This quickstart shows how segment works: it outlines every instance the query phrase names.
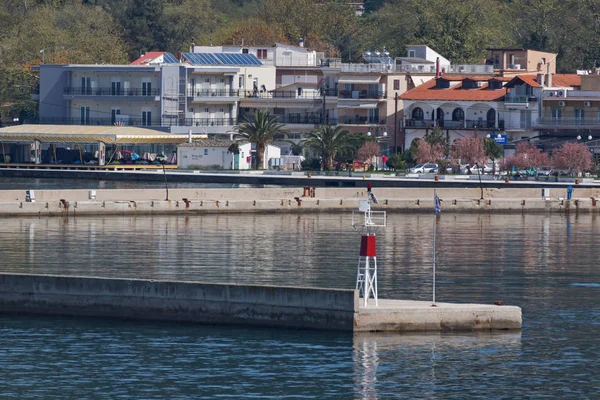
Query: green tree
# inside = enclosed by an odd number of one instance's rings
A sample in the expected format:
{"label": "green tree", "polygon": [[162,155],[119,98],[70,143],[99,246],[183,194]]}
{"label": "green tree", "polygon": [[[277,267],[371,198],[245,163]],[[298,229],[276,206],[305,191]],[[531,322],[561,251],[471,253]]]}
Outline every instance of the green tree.
{"label": "green tree", "polygon": [[276,116],[270,115],[269,112],[263,110],[259,110],[254,113],[253,118],[246,118],[244,123],[237,127],[236,128],[237,132],[236,137],[248,140],[248,141],[256,145],[256,169],[262,169],[263,165],[263,159],[266,147],[273,139],[274,135],[285,133],[284,125],[279,123],[279,118]]}
{"label": "green tree", "polygon": [[397,153],[393,154],[389,157],[388,158],[386,162],[387,166],[393,168],[395,171],[400,170],[407,169],[407,165],[406,161],[405,161],[402,153]]}
{"label": "green tree", "polygon": [[129,56],[132,61],[142,55],[142,54],[152,50],[163,50],[161,41],[166,37],[162,30],[163,24],[164,0],[131,0],[125,12],[122,16],[121,23],[125,31],[126,38],[129,44]]}
{"label": "green tree", "polygon": [[432,129],[426,133],[423,139],[431,146],[435,146],[436,148],[441,149],[444,155],[447,155],[449,151],[449,141],[447,137],[439,126],[437,126]]}
{"label": "green tree", "polygon": [[332,169],[334,159],[339,152],[353,147],[350,138],[350,132],[339,126],[323,125],[311,132],[307,134],[306,138],[301,142],[304,146],[315,150],[322,158],[325,163],[325,169]]}
{"label": "green tree", "polygon": [[496,170],[496,160],[500,159],[504,154],[504,148],[493,139],[487,137],[484,141],[484,150],[487,157],[492,160],[492,174],[495,174]]}

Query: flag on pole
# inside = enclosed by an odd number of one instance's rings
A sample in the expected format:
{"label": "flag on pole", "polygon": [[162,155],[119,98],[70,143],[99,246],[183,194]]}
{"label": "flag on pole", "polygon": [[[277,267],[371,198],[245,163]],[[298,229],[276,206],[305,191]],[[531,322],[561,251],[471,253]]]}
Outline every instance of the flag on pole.
{"label": "flag on pole", "polygon": [[441,212],[441,206],[439,198],[436,192],[434,190],[434,213],[436,214],[440,214]]}

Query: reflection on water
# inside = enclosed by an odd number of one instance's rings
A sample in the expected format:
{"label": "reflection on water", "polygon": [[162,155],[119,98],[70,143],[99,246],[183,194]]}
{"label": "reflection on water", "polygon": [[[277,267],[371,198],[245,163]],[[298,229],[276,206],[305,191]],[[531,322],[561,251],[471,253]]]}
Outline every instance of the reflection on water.
{"label": "reflection on water", "polygon": [[[71,189],[141,189],[162,188],[166,187],[164,181],[136,181],[130,180],[126,181],[110,180],[86,179],[35,178],[22,178],[0,177],[0,190],[48,190]],[[224,188],[251,187],[280,187],[276,185],[263,185],[212,183],[178,182],[167,180],[167,184],[169,188]]]}
{"label": "reflection on water", "polygon": [[[600,345],[596,337],[600,328],[598,248],[595,238],[599,228],[596,215],[458,215],[442,214],[438,223],[437,252],[437,301],[491,303],[498,300],[523,307],[523,332],[515,334],[455,335],[352,335],[336,333],[104,321],[0,316],[0,393],[11,393],[10,398],[83,398],[211,398],[356,398],[361,399],[416,398],[439,399],[540,397],[545,398],[594,398],[598,392],[596,360]],[[75,218],[9,218],[0,220],[0,258],[2,271],[311,286],[354,288],[359,238],[350,226],[349,214],[277,215],[236,215]],[[419,300],[431,300],[432,216],[391,214],[388,227],[378,233],[379,296]]]}

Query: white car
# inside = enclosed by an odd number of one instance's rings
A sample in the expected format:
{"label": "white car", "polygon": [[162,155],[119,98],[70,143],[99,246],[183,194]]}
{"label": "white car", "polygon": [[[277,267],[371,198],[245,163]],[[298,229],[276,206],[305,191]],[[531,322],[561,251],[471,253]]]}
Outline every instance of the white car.
{"label": "white car", "polygon": [[437,172],[438,165],[433,163],[427,163],[423,164],[419,164],[409,170],[412,173],[416,173],[421,174],[434,172],[432,171],[436,170]]}

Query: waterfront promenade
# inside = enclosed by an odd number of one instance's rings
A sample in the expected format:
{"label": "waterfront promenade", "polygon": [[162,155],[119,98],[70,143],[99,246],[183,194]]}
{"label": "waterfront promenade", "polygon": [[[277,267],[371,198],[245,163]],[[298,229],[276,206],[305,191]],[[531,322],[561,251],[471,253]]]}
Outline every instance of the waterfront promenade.
{"label": "waterfront promenade", "polygon": [[371,182],[379,203],[372,206],[376,210],[399,212],[431,212],[433,208],[433,194],[435,189],[442,202],[443,212],[470,213],[516,212],[521,213],[568,213],[572,212],[591,213],[599,212],[600,187],[587,187],[575,186],[572,190],[572,198],[568,200],[568,189],[563,187],[540,186],[536,188],[509,185],[499,188],[474,186],[459,188],[437,187],[434,183],[420,188],[399,188],[377,187],[378,181],[365,180],[362,188],[281,187],[277,188],[189,189],[106,189],[85,190],[81,189],[65,190],[0,190],[0,216],[54,216],[148,214],[270,213],[347,212],[358,209],[358,201],[367,198],[366,183]]}

